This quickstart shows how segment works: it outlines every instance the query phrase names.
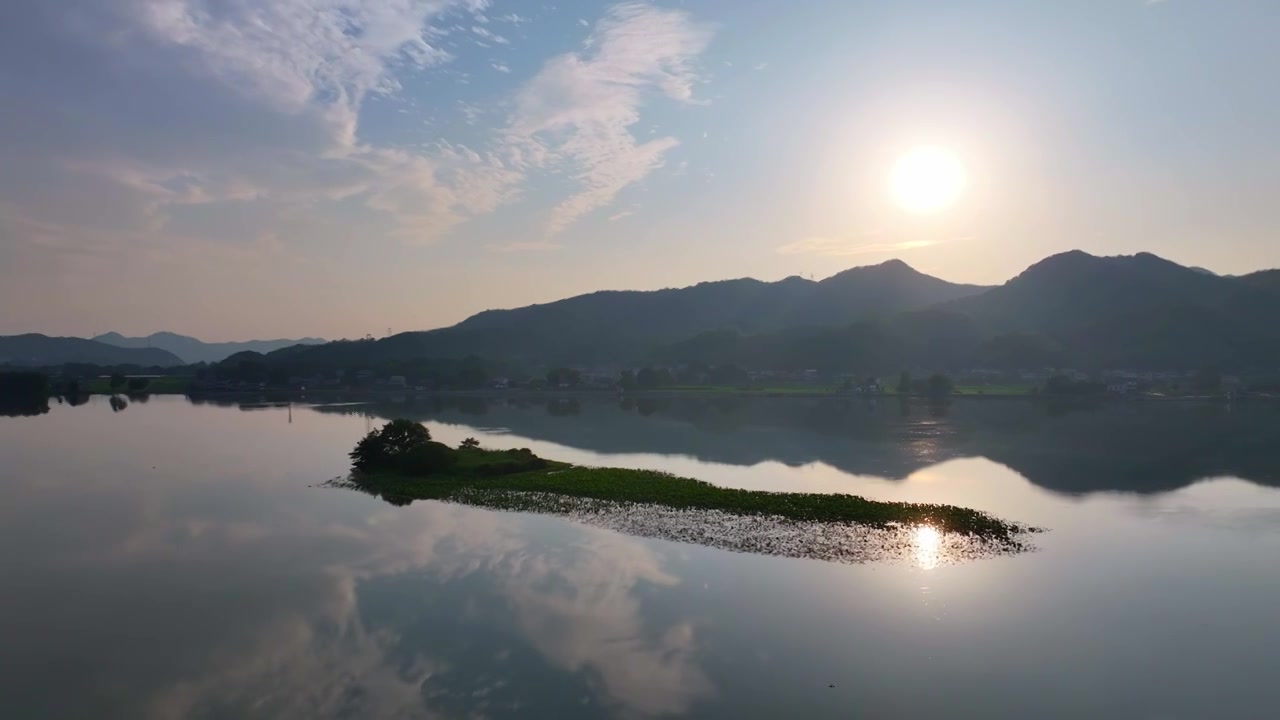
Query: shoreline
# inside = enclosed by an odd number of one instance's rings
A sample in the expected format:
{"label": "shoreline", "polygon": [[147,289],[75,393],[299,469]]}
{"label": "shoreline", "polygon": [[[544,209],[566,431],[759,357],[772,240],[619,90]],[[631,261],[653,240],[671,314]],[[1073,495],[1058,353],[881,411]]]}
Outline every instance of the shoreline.
{"label": "shoreline", "polygon": [[[998,393],[958,393],[937,400],[919,395],[904,396],[892,393],[870,395],[834,393],[826,391],[730,390],[701,389],[640,391],[622,394],[606,390],[499,390],[493,389],[404,391],[380,389],[354,390],[314,390],[300,391],[265,388],[264,389],[204,392],[171,391],[136,394],[183,395],[198,400],[274,397],[299,400],[340,396],[346,398],[358,397],[379,400],[402,398],[428,399],[433,398],[524,399],[552,400],[559,399],[608,399],[617,401],[651,399],[704,398],[777,398],[888,401],[902,401],[924,404],[944,404],[956,401],[980,400],[1061,402],[1072,403],[1196,402],[1280,401],[1280,395],[1254,394],[1231,398],[1218,395],[1185,395],[1173,396],[1151,395],[1087,395],[1083,396]],[[122,393],[89,393],[105,395]]]}

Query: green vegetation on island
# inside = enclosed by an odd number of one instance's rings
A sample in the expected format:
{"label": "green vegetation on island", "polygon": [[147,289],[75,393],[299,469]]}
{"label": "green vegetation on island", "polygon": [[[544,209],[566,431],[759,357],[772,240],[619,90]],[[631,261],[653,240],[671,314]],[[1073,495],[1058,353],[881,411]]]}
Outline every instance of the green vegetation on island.
{"label": "green vegetation on island", "polygon": [[1004,521],[983,512],[954,506],[875,501],[852,495],[755,491],[722,487],[657,471],[577,466],[539,458],[527,449],[499,451],[482,449],[470,438],[456,449],[431,440],[427,429],[414,421],[399,418],[366,435],[350,454],[355,468],[348,482],[397,504],[417,499],[434,499],[501,509],[539,512],[557,505],[557,497],[686,510],[715,511],[738,516],[772,516],[795,522],[851,524],[880,528],[927,525],[943,532],[951,532],[1018,547],[1016,536],[1034,529]]}

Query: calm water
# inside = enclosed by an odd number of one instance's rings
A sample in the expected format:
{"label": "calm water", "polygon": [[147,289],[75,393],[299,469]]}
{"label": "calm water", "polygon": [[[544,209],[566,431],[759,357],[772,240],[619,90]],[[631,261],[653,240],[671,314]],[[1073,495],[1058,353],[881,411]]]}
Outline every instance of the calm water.
{"label": "calm water", "polygon": [[[312,408],[240,409],[160,396],[115,412],[104,397],[35,417],[0,418],[0,578],[0,718],[494,717],[582,718],[675,715],[694,717],[1274,718],[1280,695],[1280,414],[1270,408],[1135,405],[1052,413],[1018,401],[961,402],[942,412],[886,404],[801,400],[506,403],[477,401]],[[545,456],[579,462],[663,469],[741,487],[855,493],[886,499],[956,503],[1050,528],[1032,554],[939,565],[924,547],[914,564],[847,565],[747,555],[621,535],[556,519],[421,502],[400,508],[354,492],[317,486],[346,470],[346,451],[367,428],[398,414],[425,420],[438,440],[476,436],[488,447],[528,447]]]}

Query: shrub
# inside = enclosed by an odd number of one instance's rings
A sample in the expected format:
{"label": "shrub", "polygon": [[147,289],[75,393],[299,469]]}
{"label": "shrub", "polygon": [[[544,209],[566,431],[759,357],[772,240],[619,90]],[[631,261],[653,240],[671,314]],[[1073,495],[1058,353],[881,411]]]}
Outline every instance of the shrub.
{"label": "shrub", "polygon": [[498,476],[532,471],[547,467],[547,461],[537,456],[528,448],[503,450],[503,460],[478,466],[474,470],[474,474],[482,476]]}
{"label": "shrub", "polygon": [[460,448],[467,449],[471,449],[478,448],[480,444],[479,441],[472,437],[468,437],[460,443]]}
{"label": "shrub", "polygon": [[434,442],[428,442],[422,445],[417,446],[398,457],[396,463],[396,469],[403,473],[411,475],[428,475],[445,471],[451,468],[458,460],[458,452],[442,443]]}

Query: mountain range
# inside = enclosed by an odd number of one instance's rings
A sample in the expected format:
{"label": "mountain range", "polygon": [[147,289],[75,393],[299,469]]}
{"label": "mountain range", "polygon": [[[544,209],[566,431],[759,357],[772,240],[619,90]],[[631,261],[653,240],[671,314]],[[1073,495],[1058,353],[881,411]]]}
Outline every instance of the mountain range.
{"label": "mountain range", "polygon": [[598,292],[516,309],[484,311],[448,328],[399,334],[387,338],[281,349],[267,358],[298,367],[335,367],[471,355],[523,364],[735,363],[750,368],[808,368],[882,371],[898,367],[1047,367],[1186,369],[1204,368],[1276,370],[1280,357],[1280,271],[1263,271],[1243,276],[1221,276],[1144,253],[1104,258],[1074,250],[1046,258],[996,288],[954,284],[919,272],[899,260],[852,269],[818,282],[792,277],[774,283],[743,279],[704,283],[680,289]]}
{"label": "mountain range", "polygon": [[0,337],[0,365],[36,367],[78,363],[107,366],[124,365],[135,365],[143,367],[169,367],[183,365],[183,360],[171,352],[158,348],[122,348],[88,339],[69,337],[53,337],[35,333]]}
{"label": "mountain range", "polygon": [[700,283],[691,287],[650,291],[603,291],[516,309],[483,311],[451,327],[419,332],[408,332],[377,340],[335,343],[316,348],[292,348],[276,353],[304,362],[329,362],[339,365],[363,360],[392,361],[423,357],[460,357],[472,355],[520,363],[601,364],[649,360],[658,349],[712,331],[751,335],[807,328],[842,327],[862,319],[892,317],[904,311],[923,308],[979,294],[989,289],[981,286],[956,284],[920,273],[897,259],[877,265],[854,268],[817,282],[793,276],[776,282],[742,279]]}
{"label": "mountain range", "polygon": [[776,282],[736,279],[654,291],[602,291],[515,309],[483,311],[449,328],[402,333],[385,338],[324,343],[316,338],[214,344],[167,332],[136,339],[109,332],[90,340],[29,335],[0,338],[0,364],[52,364],[69,363],[168,365],[201,362],[260,360],[290,374],[322,370],[377,367],[472,356],[529,370],[548,365],[735,364],[748,369],[798,369],[882,373],[906,367],[924,369],[1057,367],[1258,371],[1277,372],[1280,359],[1280,269],[1232,277],[1180,265],[1148,253],[1108,258],[1073,250],[1043,259],[1002,285],[991,287],[951,283],[919,272],[899,260],[847,270],[818,282],[794,276]]}
{"label": "mountain range", "polygon": [[279,349],[299,345],[315,345],[325,343],[324,339],[307,337],[298,339],[253,340],[238,342],[204,342],[196,338],[169,332],[159,332],[143,337],[127,337],[115,332],[110,332],[93,337],[94,341],[121,348],[159,348],[172,353],[188,364],[203,362],[211,363],[220,361],[238,352],[251,351],[265,354]]}

